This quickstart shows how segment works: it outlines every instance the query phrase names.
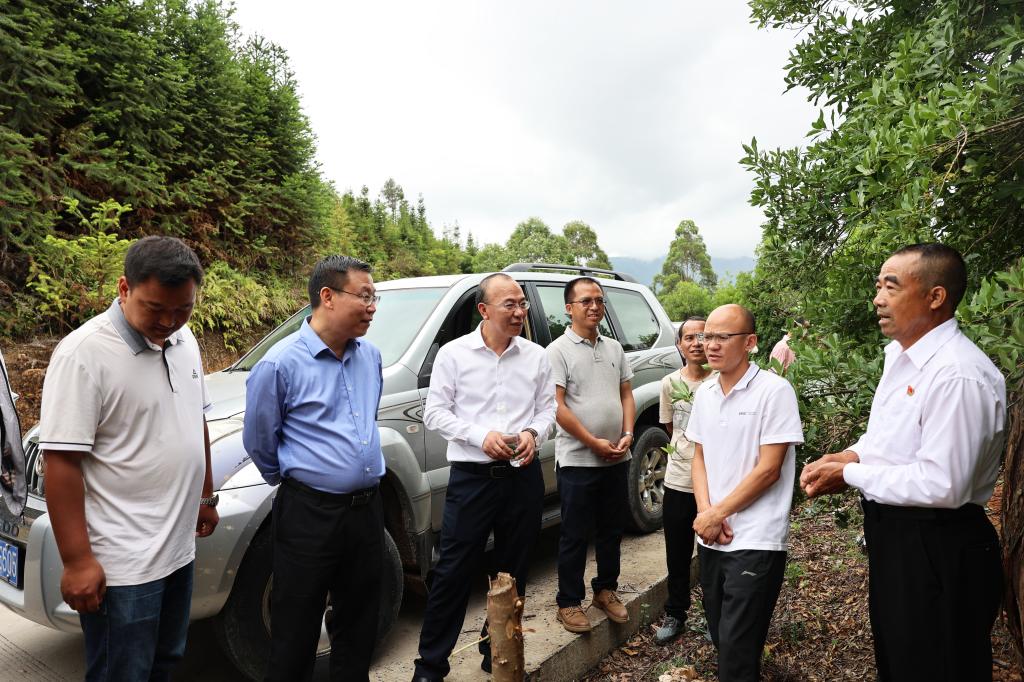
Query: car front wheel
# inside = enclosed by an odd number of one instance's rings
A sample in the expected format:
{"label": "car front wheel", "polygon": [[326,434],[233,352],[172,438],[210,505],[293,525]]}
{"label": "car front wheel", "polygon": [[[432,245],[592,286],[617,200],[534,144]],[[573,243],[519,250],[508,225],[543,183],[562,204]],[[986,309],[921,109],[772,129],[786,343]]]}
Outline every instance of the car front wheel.
{"label": "car front wheel", "polygon": [[[246,552],[230,595],[222,611],[214,618],[214,627],[222,648],[229,659],[238,670],[252,680],[263,680],[269,658],[270,646],[270,606],[273,583],[272,566],[272,539],[268,525],[257,533]],[[385,530],[385,552],[377,637],[378,643],[384,638],[397,619],[403,595],[403,571],[399,551],[390,534]],[[320,657],[330,654],[330,642],[325,621],[331,617],[331,605],[327,603],[315,656]]]}

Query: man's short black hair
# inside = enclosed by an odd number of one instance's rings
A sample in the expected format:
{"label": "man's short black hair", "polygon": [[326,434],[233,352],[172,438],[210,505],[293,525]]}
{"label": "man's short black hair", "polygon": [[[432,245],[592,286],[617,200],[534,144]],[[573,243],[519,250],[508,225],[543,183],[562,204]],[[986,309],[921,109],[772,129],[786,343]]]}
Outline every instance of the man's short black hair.
{"label": "man's short black hair", "polygon": [[702,316],[689,316],[679,324],[679,326],[676,331],[676,340],[677,344],[682,339],[683,333],[683,328],[687,322],[695,321],[700,322],[706,322],[706,317]]}
{"label": "man's short black hair", "polygon": [[178,287],[190,279],[199,287],[203,281],[204,271],[195,252],[178,238],[166,236],[148,236],[134,242],[125,253],[124,274],[130,288],[154,277],[162,287]]}
{"label": "man's short black hair", "polygon": [[566,284],[563,291],[564,301],[567,304],[573,301],[574,289],[578,283],[590,283],[595,285],[603,291],[603,287],[601,285],[596,279],[587,276],[583,276],[571,280]]}
{"label": "man's short black hair", "polygon": [[898,249],[893,255],[915,254],[919,255],[919,265],[915,274],[926,289],[938,286],[945,288],[951,306],[951,310],[955,311],[966,291],[967,273],[965,261],[956,249],[940,243],[918,243]]}
{"label": "man's short black hair", "polygon": [[512,277],[507,274],[499,272],[500,273],[493,273],[487,276],[480,282],[479,287],[476,293],[475,302],[477,305],[481,303],[486,303],[487,294],[490,287],[494,280],[501,279],[505,279],[511,281],[516,281]]}
{"label": "man's short black hair", "polygon": [[367,263],[354,257],[339,255],[333,255],[324,258],[316,263],[309,279],[308,292],[311,308],[316,309],[320,304],[320,291],[325,287],[337,290],[343,289],[348,280],[348,272],[353,270],[371,273],[373,268]]}

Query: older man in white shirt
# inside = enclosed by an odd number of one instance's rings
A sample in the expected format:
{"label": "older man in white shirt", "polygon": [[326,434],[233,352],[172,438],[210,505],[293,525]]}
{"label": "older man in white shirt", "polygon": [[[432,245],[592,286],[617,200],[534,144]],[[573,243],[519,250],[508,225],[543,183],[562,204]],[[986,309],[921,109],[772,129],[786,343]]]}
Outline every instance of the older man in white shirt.
{"label": "older man in white shirt", "polygon": [[982,507],[992,495],[1005,437],[1006,398],[1004,378],[985,354],[960,332],[953,314],[966,289],[966,267],[958,251],[939,244],[919,244],[900,249],[883,264],[876,285],[875,304],[882,333],[894,340],[885,347],[885,363],[864,436],[847,450],[825,456],[804,468],[800,483],[810,497],[854,487],[862,492],[870,574],[869,603],[878,674],[882,682],[916,679],[943,680],[991,680],[992,661],[990,635],[1001,597],[1002,575],[998,538]]}
{"label": "older man in white shirt", "polygon": [[[516,580],[519,596],[525,595],[529,554],[541,528],[544,485],[540,463],[534,456],[555,421],[555,388],[547,355],[541,346],[520,337],[529,305],[519,284],[506,274],[494,274],[482,280],[476,304],[483,320],[476,330],[441,347],[434,362],[424,414],[425,427],[439,432],[449,442],[447,456],[451,466],[440,540],[440,555],[429,591],[413,680],[442,680],[449,672],[448,658],[460,634],[470,593],[472,575],[493,530],[496,570],[510,573]],[[490,646],[481,645],[482,669],[490,673]]]}

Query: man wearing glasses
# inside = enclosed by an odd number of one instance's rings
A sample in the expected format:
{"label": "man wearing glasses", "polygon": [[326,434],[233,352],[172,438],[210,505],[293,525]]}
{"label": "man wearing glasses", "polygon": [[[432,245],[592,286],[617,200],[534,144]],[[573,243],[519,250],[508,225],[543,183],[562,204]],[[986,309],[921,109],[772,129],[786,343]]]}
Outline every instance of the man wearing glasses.
{"label": "man wearing glasses", "polygon": [[552,342],[547,349],[554,379],[558,429],[555,443],[558,487],[561,504],[561,529],[558,560],[557,618],[569,632],[588,632],[593,628],[581,604],[585,594],[584,578],[589,534],[594,531],[597,573],[591,582],[594,606],[605,612],[611,621],[622,624],[630,619],[616,592],[620,566],[620,544],[628,508],[628,470],[636,408],[631,388],[632,371],[619,341],[601,335],[598,328],[605,315],[604,292],[596,280],[583,276],[567,283],[564,289],[565,308],[572,322],[563,335]]}
{"label": "man wearing glasses", "polygon": [[747,357],[757,345],[753,314],[739,305],[726,305],[712,311],[701,336],[709,365],[720,373],[717,379],[703,383],[697,391],[685,436],[695,444],[692,475],[698,513],[693,525],[698,537],[703,602],[711,636],[718,650],[719,679],[723,682],[760,680],[760,660],[774,606],[782,584],[787,551],[788,523],[795,473],[795,444],[804,442],[795,392],[786,380],[751,363]]}
{"label": "man wearing glasses", "polygon": [[276,343],[252,369],[248,379],[243,443],[268,485],[280,485],[272,507],[273,589],[271,600],[271,651],[266,680],[311,680],[325,603],[330,594],[333,615],[328,621],[331,644],[330,680],[366,680],[377,633],[384,546],[384,524],[379,482],[385,471],[376,417],[383,386],[380,350],[364,340],[378,303],[369,265],[351,257],[331,256],[316,263],[308,287],[312,313],[296,332]]}
{"label": "man wearing glasses", "polygon": [[[434,362],[424,413],[424,426],[440,433],[448,442],[447,457],[451,465],[440,539],[440,557],[434,569],[422,626],[413,682],[443,679],[450,671],[448,659],[461,632],[471,588],[471,580],[493,530],[495,570],[508,572],[515,578],[520,598],[525,596],[529,552],[540,532],[544,486],[541,465],[534,457],[555,419],[555,390],[546,353],[540,346],[520,337],[529,305],[519,284],[507,275],[498,273],[484,278],[477,295],[477,308],[483,320],[476,330],[441,347]],[[490,647],[485,641],[480,647],[483,671],[491,671]]]}

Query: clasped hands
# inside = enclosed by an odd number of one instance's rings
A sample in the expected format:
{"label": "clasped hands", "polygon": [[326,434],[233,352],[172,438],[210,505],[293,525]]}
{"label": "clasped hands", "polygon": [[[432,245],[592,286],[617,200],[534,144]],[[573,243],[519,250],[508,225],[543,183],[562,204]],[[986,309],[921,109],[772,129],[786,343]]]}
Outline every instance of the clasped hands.
{"label": "clasped hands", "polygon": [[531,463],[536,453],[536,443],[532,433],[528,431],[523,431],[518,434],[518,445],[514,451],[505,441],[503,434],[498,431],[489,431],[482,444],[481,449],[492,459],[502,461],[518,459],[521,466],[526,466]]}
{"label": "clasped hands", "polygon": [[711,506],[697,514],[692,528],[705,544],[709,545],[713,544],[726,545],[733,540],[733,532],[726,518],[715,507]]}
{"label": "clasped hands", "polygon": [[601,458],[609,461],[613,461],[622,458],[628,452],[633,440],[631,435],[623,435],[616,444],[607,439],[601,438],[596,438],[589,445],[590,450],[596,455]]}
{"label": "clasped hands", "polygon": [[817,460],[806,465],[803,469],[800,476],[800,485],[807,496],[811,498],[834,493],[842,491],[848,487],[844,479],[843,470],[847,464],[858,462],[859,458],[855,452],[847,450],[839,453],[826,454]]}

